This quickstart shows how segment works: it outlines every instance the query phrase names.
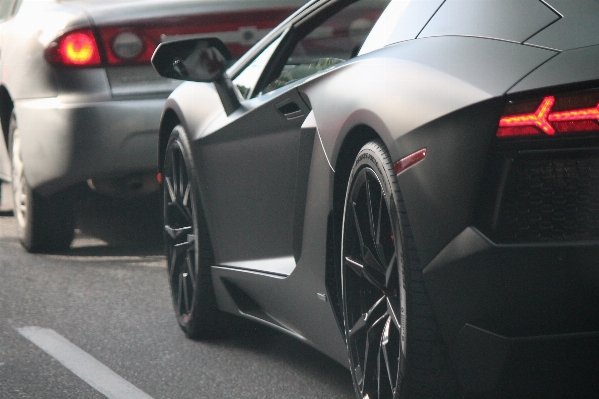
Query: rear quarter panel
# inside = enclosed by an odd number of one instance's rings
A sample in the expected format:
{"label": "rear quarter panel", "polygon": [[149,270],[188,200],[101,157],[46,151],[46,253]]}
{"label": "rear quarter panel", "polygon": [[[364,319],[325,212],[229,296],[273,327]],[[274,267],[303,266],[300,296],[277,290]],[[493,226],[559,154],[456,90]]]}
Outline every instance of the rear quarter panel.
{"label": "rear quarter panel", "polygon": [[503,41],[468,37],[435,37],[402,42],[368,54],[309,81],[301,89],[310,100],[325,150],[334,166],[343,155],[339,151],[347,134],[358,125],[366,125],[375,130],[385,143],[394,162],[422,148],[428,148],[427,159],[398,177],[423,267],[456,235],[469,225],[488,146],[496,128],[504,93],[532,70],[556,55],[556,52]]}

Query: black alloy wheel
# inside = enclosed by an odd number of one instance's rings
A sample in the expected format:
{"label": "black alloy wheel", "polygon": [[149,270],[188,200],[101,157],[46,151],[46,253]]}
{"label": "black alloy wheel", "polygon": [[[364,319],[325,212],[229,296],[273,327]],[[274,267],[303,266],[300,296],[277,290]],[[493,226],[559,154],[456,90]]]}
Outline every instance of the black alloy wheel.
{"label": "black alloy wheel", "polygon": [[[422,273],[415,254],[410,230],[394,170],[387,151],[381,141],[374,141],[365,145],[358,154],[350,175],[345,201],[342,236],[341,260],[342,295],[346,340],[352,377],[357,397],[361,399],[431,398],[452,397],[451,386],[443,387],[445,373],[439,365],[446,365],[428,297],[422,287]],[[410,364],[410,344],[418,340],[419,356],[425,349],[431,362],[421,369],[411,368]],[[421,302],[415,308],[413,298],[417,295]]]}
{"label": "black alloy wheel", "polygon": [[177,126],[173,131],[168,142],[165,155],[163,180],[164,228],[164,232],[169,280],[174,307],[179,324],[189,338],[206,338],[213,332],[216,325],[217,311],[211,281],[210,270],[211,252],[204,221],[198,210],[198,189],[193,169],[193,163],[187,137],[182,127]]}

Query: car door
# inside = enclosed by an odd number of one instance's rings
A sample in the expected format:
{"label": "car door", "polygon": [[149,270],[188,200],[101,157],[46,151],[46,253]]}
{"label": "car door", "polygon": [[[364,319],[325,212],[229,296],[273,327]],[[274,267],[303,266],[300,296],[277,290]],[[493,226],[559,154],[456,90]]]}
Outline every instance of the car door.
{"label": "car door", "polygon": [[[202,140],[201,156],[197,157],[196,166],[200,171],[203,186],[209,187],[205,191],[211,212],[207,215],[218,263],[244,267],[238,262],[270,258],[284,258],[280,261],[288,265],[292,254],[292,235],[295,204],[297,167],[301,139],[300,128],[310,110],[293,86],[289,86],[269,95],[259,95],[241,102],[244,112],[242,116],[230,115],[224,128]],[[280,271],[286,267],[281,266],[274,269]],[[249,68],[257,68],[255,61]],[[281,38],[272,45],[276,48]]]}
{"label": "car door", "polygon": [[218,263],[241,267],[256,265],[256,260],[272,259],[268,270],[285,276],[291,271],[300,254],[298,242],[301,238],[308,172],[315,136],[313,132],[302,135],[301,127],[311,109],[296,87],[314,74],[325,73],[357,54],[374,23],[389,1],[385,0],[322,1],[313,13],[298,20],[269,45],[232,80],[246,99],[242,102],[242,112],[230,115],[219,131],[203,139],[201,154],[198,158],[201,179],[208,188],[205,192],[209,213],[210,230]]}

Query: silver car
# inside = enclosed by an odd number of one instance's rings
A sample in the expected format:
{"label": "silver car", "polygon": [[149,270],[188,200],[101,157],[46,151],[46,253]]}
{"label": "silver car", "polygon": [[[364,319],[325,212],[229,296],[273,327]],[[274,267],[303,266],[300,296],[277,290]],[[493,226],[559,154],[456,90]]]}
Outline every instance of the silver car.
{"label": "silver car", "polygon": [[21,243],[30,252],[60,251],[69,247],[74,235],[74,203],[73,188],[83,183],[104,194],[128,196],[146,193],[156,189],[158,127],[165,99],[179,83],[159,76],[151,66],[150,59],[157,45],[164,41],[188,37],[217,36],[227,44],[233,59],[239,58],[246,50],[302,4],[304,0],[140,0],[115,1],[73,0],[0,0],[0,118],[3,133],[0,137],[0,183],[12,181],[15,215],[18,221]]}

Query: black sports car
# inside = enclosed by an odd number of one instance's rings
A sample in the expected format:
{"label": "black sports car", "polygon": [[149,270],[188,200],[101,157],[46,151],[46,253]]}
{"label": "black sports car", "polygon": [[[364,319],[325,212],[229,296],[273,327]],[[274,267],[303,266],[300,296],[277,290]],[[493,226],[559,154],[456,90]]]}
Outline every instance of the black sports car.
{"label": "black sports car", "polygon": [[164,215],[169,277],[178,322],[189,337],[207,337],[219,330],[219,311],[232,313],[263,323],[300,339],[349,367],[358,398],[525,397],[598,397],[599,388],[599,1],[583,0],[314,0],[305,5],[227,70],[227,49],[219,40],[197,39],[162,44],[153,55],[154,67],[164,76],[192,81],[178,86],[166,103],[160,127],[160,179],[164,189]]}

